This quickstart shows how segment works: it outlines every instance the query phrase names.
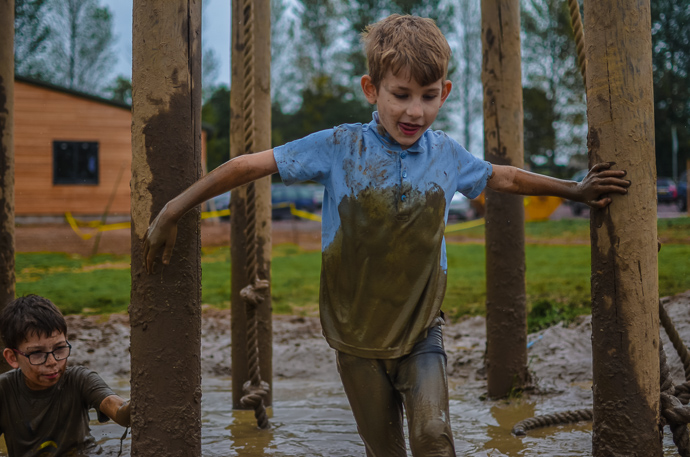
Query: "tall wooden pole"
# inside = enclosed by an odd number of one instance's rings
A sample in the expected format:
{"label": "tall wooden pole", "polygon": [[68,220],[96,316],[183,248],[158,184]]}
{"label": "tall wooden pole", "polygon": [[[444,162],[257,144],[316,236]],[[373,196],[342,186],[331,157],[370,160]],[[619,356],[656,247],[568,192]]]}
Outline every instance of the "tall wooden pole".
{"label": "tall wooden pole", "polygon": [[[232,36],[231,51],[232,73],[230,143],[232,157],[269,149],[271,124],[270,107],[270,0],[232,0]],[[271,213],[270,176],[253,183],[253,190],[246,186],[232,191],[231,206],[232,221],[231,228],[231,246],[232,360],[232,382],[233,408],[242,409],[240,402],[243,395],[243,385],[250,377],[250,355],[247,350],[249,320],[248,311],[239,292],[254,281],[247,265],[249,253],[256,257],[256,276],[262,280],[270,280],[271,238]],[[261,380],[272,385],[272,330],[270,288],[265,294],[265,300],[255,309],[258,322],[258,346]],[[270,391],[265,400],[267,406],[271,404]],[[250,209],[250,201],[253,197],[255,210]],[[255,242],[251,240],[251,229],[255,234]],[[247,247],[256,252],[248,253]]]}
{"label": "tall wooden pole", "polygon": [[590,165],[601,162],[615,162],[614,169],[626,170],[631,183],[627,196],[612,195],[613,203],[604,210],[591,210],[592,284],[592,326],[594,393],[593,456],[662,456],[662,449],[658,424],[660,401],[657,244],[657,215],[651,32],[650,0],[585,0],[584,6],[587,67],[588,141]]}
{"label": "tall wooden pole", "polygon": [[[513,388],[521,388],[528,380],[527,359],[524,233],[524,204],[521,196],[501,194],[486,189],[486,276],[487,298],[486,304],[488,393],[491,398],[507,396]],[[518,0],[482,0],[482,45],[483,55],[482,78],[484,89],[484,131],[485,159],[494,164],[522,167],[524,159],[522,87],[521,80],[520,27],[520,13]]]}
{"label": "tall wooden pole", "polygon": [[0,0],[0,209],[0,269],[0,309],[7,303],[15,298],[15,284],[14,207],[14,138],[13,134],[14,84],[14,0]]}
{"label": "tall wooden pole", "polygon": [[167,202],[201,177],[201,0],[135,0],[133,10],[132,207],[132,288],[130,304],[132,373],[132,456],[201,456],[201,387],[200,348],[201,326],[201,279],[199,209],[192,210],[180,220],[173,258],[168,266],[156,265],[154,274],[146,274],[142,253],[142,240],[149,224]]}

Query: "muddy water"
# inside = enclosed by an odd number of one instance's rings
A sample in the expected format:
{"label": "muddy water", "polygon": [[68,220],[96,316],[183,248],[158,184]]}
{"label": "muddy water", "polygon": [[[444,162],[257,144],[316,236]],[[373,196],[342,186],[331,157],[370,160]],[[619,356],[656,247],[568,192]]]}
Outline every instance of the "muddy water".
{"label": "muddy water", "polygon": [[[365,456],[365,452],[340,383],[279,380],[274,384],[274,403],[271,420],[273,427],[270,431],[257,430],[252,411],[232,411],[231,379],[227,377],[206,378],[203,384],[202,417],[202,449],[204,457],[260,456],[333,457]],[[583,397],[591,396],[591,385],[575,385],[575,394],[519,399],[511,401],[481,401],[479,390],[451,384],[451,398],[450,411],[458,456],[496,457],[501,456],[591,456],[591,424],[587,423],[549,428],[530,432],[527,437],[520,439],[511,435],[510,430],[517,421],[538,414],[546,414],[567,409],[581,408]],[[92,420],[92,431],[105,452],[99,455],[118,456],[122,428],[112,423],[99,424]],[[129,397],[129,385],[126,379],[111,378],[107,380],[117,393],[125,397]],[[664,443],[665,456],[677,455],[670,437],[666,435]],[[131,443],[129,435],[124,442],[122,456],[129,456]]]}

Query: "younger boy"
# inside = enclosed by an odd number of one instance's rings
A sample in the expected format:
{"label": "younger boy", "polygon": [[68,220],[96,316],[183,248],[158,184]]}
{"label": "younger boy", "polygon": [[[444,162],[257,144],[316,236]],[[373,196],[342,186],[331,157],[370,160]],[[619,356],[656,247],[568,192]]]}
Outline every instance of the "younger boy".
{"label": "younger boy", "polygon": [[408,420],[411,451],[414,456],[455,456],[449,417],[445,353],[443,348],[441,304],[445,293],[447,264],[443,233],[452,196],[457,190],[474,199],[487,185],[494,190],[525,195],[554,195],[586,203],[602,209],[612,201],[602,193],[626,193],[625,172],[610,170],[610,164],[598,164],[580,184],[534,174],[513,167],[493,165],[475,157],[442,132],[429,130],[453,85],[446,77],[451,48],[432,20],[416,17],[394,15],[368,27],[363,37],[370,71],[360,79],[366,100],[378,106],[371,123],[342,125],[264,152],[241,156],[217,168],[167,204],[151,224],[144,242],[145,263],[150,273],[158,251],[163,250],[162,263],[169,263],[176,235],[176,223],[185,212],[209,198],[278,171],[286,184],[311,180],[325,185],[322,222],[322,267],[320,297],[320,316],[326,341],[337,351],[338,369],[369,457],[406,456],[403,428],[403,406]]}
{"label": "younger boy", "polygon": [[106,422],[109,418],[126,427],[130,425],[130,404],[114,393],[96,373],[83,367],[67,367],[67,360],[72,348],[66,338],[67,330],[65,319],[55,305],[48,299],[35,295],[28,295],[14,300],[5,307],[0,314],[0,331],[5,347],[3,355],[13,370],[0,375],[0,433],[4,434],[9,456],[37,456],[88,455],[98,447],[90,433],[88,410],[95,407],[100,422]]}

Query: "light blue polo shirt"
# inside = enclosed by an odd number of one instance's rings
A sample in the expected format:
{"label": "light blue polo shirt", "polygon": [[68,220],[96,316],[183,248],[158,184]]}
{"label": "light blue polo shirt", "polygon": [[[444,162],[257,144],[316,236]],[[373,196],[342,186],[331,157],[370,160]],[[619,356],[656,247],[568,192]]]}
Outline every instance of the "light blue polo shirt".
{"label": "light blue polo shirt", "polygon": [[404,151],[377,122],[378,116],[376,112],[370,124],[346,124],[273,148],[280,175],[286,185],[302,181],[315,181],[325,185],[322,220],[322,264],[320,294],[320,315],[325,337],[333,348],[356,356],[370,358],[395,358],[407,354],[439,315],[445,290],[447,265],[444,234],[450,202],[456,190],[471,198],[477,197],[485,187],[492,172],[491,164],[475,157],[441,131],[427,130],[417,142]]}

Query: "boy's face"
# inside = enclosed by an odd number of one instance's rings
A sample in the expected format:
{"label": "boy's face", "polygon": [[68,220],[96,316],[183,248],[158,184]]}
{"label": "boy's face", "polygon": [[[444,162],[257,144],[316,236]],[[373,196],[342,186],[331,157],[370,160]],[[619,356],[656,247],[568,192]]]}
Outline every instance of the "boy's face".
{"label": "boy's face", "polygon": [[51,336],[39,336],[32,332],[27,339],[16,348],[8,348],[4,349],[3,354],[9,364],[14,368],[20,368],[24,375],[27,387],[33,390],[43,390],[51,387],[57,383],[66,370],[67,359],[56,361],[53,354],[49,354],[45,363],[38,365],[33,365],[29,362],[29,358],[13,350],[14,349],[28,355],[35,352],[50,352],[68,345],[64,334],[55,330]]}
{"label": "boy's face", "polygon": [[373,104],[377,104],[379,120],[389,135],[405,149],[413,145],[431,125],[436,118],[441,107],[447,98],[452,87],[452,82],[441,79],[423,87],[416,81],[410,77],[409,71],[402,71],[396,76],[389,69],[377,89],[374,85],[369,75],[364,75],[361,79],[362,89],[368,101]]}

